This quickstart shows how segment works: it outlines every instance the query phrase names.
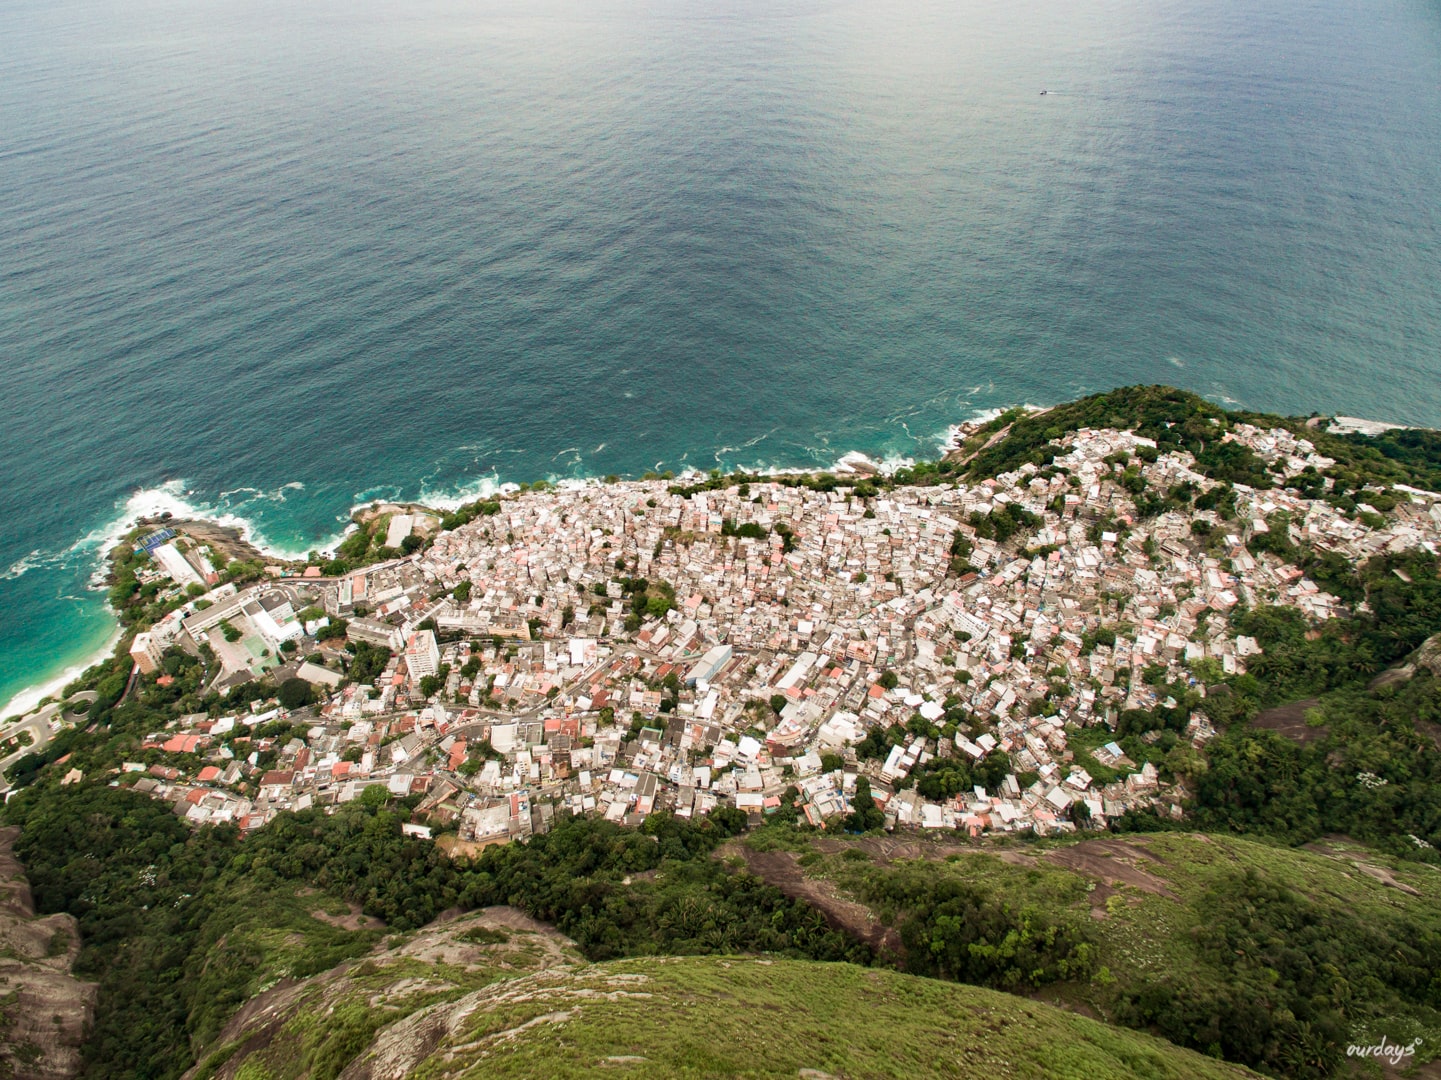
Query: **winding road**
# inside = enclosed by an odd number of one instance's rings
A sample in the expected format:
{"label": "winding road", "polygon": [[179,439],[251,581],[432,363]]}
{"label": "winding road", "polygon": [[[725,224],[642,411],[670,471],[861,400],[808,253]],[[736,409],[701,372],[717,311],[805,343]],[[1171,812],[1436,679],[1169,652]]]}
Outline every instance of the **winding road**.
{"label": "winding road", "polygon": [[[42,752],[58,729],[63,703],[53,703],[6,726],[0,733],[0,740],[7,740],[23,732],[28,732],[32,739],[31,745],[23,747],[0,760],[0,793],[8,791],[10,786],[2,774],[26,754]],[[93,702],[97,696],[94,691],[83,691],[70,698],[69,702]]]}

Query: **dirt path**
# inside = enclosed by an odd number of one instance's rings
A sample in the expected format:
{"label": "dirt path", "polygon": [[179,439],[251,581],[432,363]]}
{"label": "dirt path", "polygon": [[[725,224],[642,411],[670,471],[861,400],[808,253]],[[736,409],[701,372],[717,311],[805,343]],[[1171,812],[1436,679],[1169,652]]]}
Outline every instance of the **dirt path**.
{"label": "dirt path", "polygon": [[1170,889],[1165,881],[1148,870],[1147,865],[1156,865],[1162,861],[1157,855],[1139,844],[1117,839],[1088,839],[1075,844],[1050,850],[1043,857],[1045,861],[1093,880],[1095,884],[1088,897],[1092,919],[1103,920],[1111,916],[1106,902],[1124,886],[1179,902],[1179,898]]}
{"label": "dirt path", "polygon": [[883,923],[866,906],[842,896],[837,888],[828,881],[807,877],[795,853],[786,851],[756,852],[738,841],[730,841],[717,850],[717,857],[740,856],[751,872],[789,897],[804,901],[819,910],[832,928],[845,932],[869,945],[879,956],[898,967],[903,967],[904,952],[899,933]]}
{"label": "dirt path", "polygon": [[[824,837],[811,841],[815,850],[829,854],[860,849],[878,863],[912,860],[940,861],[958,855],[991,855],[1012,865],[1034,867],[1043,862],[1078,874],[1097,883],[1090,894],[1091,914],[1096,919],[1109,918],[1105,902],[1124,886],[1179,902],[1165,880],[1150,870],[1163,860],[1142,844],[1120,839],[1098,838],[1034,853],[1011,848],[886,836],[851,839]],[[739,841],[731,841],[718,850],[718,857],[740,856],[750,871],[792,898],[804,900],[822,912],[830,925],[864,941],[880,953],[893,955],[899,965],[905,957],[897,930],[882,923],[869,908],[845,896],[832,882],[807,876],[796,853],[787,851],[755,852]]]}

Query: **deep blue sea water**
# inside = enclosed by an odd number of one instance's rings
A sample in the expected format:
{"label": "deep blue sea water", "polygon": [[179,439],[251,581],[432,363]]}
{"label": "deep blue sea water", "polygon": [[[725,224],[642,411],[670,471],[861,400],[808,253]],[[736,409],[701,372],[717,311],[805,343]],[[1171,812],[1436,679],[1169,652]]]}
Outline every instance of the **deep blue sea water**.
{"label": "deep blue sea water", "polygon": [[0,0],[0,701],[91,656],[114,629],[99,595],[84,588],[104,540],[128,515],[160,505],[242,516],[276,547],[301,551],[331,541],[357,501],[473,492],[497,481],[732,465],[826,465],[850,449],[886,456],[930,454],[946,425],[1001,403],[1050,403],[1123,383],[1168,381],[1225,401],[1291,412],[1334,411],[1441,427],[1441,2],[1433,0],[535,0]]}

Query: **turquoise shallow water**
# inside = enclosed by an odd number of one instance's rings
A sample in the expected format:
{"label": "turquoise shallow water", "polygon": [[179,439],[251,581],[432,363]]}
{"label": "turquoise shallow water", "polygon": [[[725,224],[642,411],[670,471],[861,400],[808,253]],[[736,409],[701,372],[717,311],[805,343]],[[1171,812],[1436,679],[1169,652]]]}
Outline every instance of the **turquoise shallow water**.
{"label": "turquoise shallow water", "polygon": [[1441,5],[1434,0],[1078,0],[1069,4],[981,0],[364,0],[294,4],[260,0],[0,0],[0,598],[0,700],[89,656],[112,630],[98,596],[84,588],[105,535],[127,514],[163,503],[243,516],[272,544],[301,551],[333,537],[356,501],[474,491],[487,482],[726,465],[820,465],[853,448],[887,456],[929,453],[947,424],[1000,403],[1053,402],[1121,383],[1166,381],[1258,408],[1335,411],[1441,426]]}

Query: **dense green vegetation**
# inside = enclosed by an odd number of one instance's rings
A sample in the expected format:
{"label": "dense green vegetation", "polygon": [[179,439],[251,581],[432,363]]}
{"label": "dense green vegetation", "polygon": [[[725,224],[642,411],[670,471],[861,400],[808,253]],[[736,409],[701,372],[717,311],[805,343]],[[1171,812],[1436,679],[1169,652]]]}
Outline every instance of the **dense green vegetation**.
{"label": "dense green vegetation", "polygon": [[[84,945],[78,973],[101,981],[100,1009],[86,1064],[88,1076],[175,1076],[215,1037],[234,1008],[280,976],[301,977],[370,951],[380,931],[340,929],[315,913],[344,914],[344,902],[386,920],[389,933],[418,928],[445,909],[511,904],[559,927],[594,961],[630,956],[752,952],[811,959],[869,962],[870,949],[827,925],[818,911],[713,858],[714,847],[744,823],[733,811],[693,824],[657,814],[639,831],[588,819],[562,819],[551,833],[524,844],[488,848],[474,863],[449,863],[430,842],[400,836],[405,808],[350,804],[335,814],[287,814],[248,839],[224,827],[192,832],[162,805],[122,789],[84,785],[25,792],[5,812],[24,829],[19,844],[41,911],[69,910],[80,919]],[[855,895],[898,931],[903,965],[911,972],[1081,1002],[1122,1023],[1155,1030],[1175,1042],[1285,1076],[1322,1075],[1338,1066],[1346,1041],[1376,1031],[1441,1035],[1441,885],[1428,868],[1390,870],[1416,897],[1351,872],[1352,862],[1234,841],[1166,834],[1134,840],[1154,861],[1145,868],[1175,894],[1113,888],[1097,922],[1094,878],[1049,861],[1037,844],[1027,866],[975,854],[940,862],[887,862],[811,851],[801,862]],[[766,841],[809,851],[809,830],[771,826],[753,840]]]}
{"label": "dense green vegetation", "polygon": [[323,970],[368,948],[375,935],[344,932],[311,918],[307,910],[330,905],[313,901],[307,906],[289,889],[246,875],[237,863],[238,837],[233,828],[192,832],[164,805],[137,794],[84,784],[59,793],[27,795],[13,801],[7,819],[24,827],[15,851],[25,864],[39,911],[68,911],[78,917],[84,946],[75,974],[99,981],[101,1005],[85,1052],[89,1074],[113,1076],[176,1076],[190,1060],[189,1038],[208,1039],[233,1009],[280,972],[301,975]]}
{"label": "dense green vegetation", "polygon": [[1179,1044],[1292,1076],[1323,1075],[1339,1067],[1347,1042],[1360,1041],[1361,1026],[1373,1019],[1434,1031],[1441,1016],[1436,975],[1441,969],[1441,927],[1422,913],[1398,913],[1383,905],[1363,920],[1344,905],[1316,901],[1254,868],[1220,877],[1201,897],[1200,906],[1208,915],[1193,936],[1196,961],[1214,980],[1174,974],[1126,985],[1115,1004],[1117,1022],[1153,1029]]}
{"label": "dense green vegetation", "polygon": [[1095,969],[1096,950],[1084,921],[1065,912],[1056,913],[1066,894],[1039,890],[1003,895],[950,875],[936,875],[924,864],[910,864],[865,879],[860,892],[866,902],[890,914],[900,933],[908,971],[1012,991],[1030,990],[1061,980],[1088,979]]}
{"label": "dense green vegetation", "polygon": [[1352,843],[1312,853],[1236,839],[1176,833],[1117,841],[1038,843],[1008,850],[1004,859],[974,851],[923,860],[873,860],[863,847],[809,851],[806,839],[772,827],[746,840],[757,847],[787,846],[807,852],[798,859],[808,875],[826,878],[900,933],[907,970],[1035,993],[1043,999],[1082,1006],[1112,1021],[1154,1031],[1181,1045],[1285,1077],[1323,1076],[1344,1068],[1346,1045],[1379,1038],[1435,1045],[1441,1037],[1441,876],[1429,867],[1394,863]]}
{"label": "dense green vegetation", "polygon": [[[1308,428],[1305,419],[1223,409],[1192,393],[1165,386],[1131,386],[1087,397],[1032,415],[1016,409],[1000,415],[973,435],[962,452],[970,456],[965,475],[972,479],[991,477],[1031,464],[1045,467],[1057,456],[1054,441],[1082,428],[1118,428],[1156,441],[1161,452],[1182,448],[1196,456],[1198,472],[1224,483],[1266,488],[1277,482],[1258,457],[1244,447],[1221,440],[1232,423],[1243,422],[1267,429],[1282,428],[1310,440],[1320,453],[1337,461],[1317,478],[1316,495],[1320,495],[1322,477],[1334,481],[1328,497],[1349,510],[1356,505],[1347,494],[1367,485],[1403,484],[1441,491],[1441,433],[1418,431],[1389,432],[1380,437],[1328,434],[1323,424]],[[1004,430],[1006,435],[989,448],[985,444]]]}
{"label": "dense green vegetation", "polygon": [[498,513],[502,504],[496,499],[482,499],[465,504],[442,516],[440,528],[445,531],[450,531],[483,516],[489,516]]}
{"label": "dense green vegetation", "polygon": [[1015,503],[1008,503],[1003,506],[986,514],[974,513],[970,516],[969,523],[979,537],[1001,543],[1005,543],[1018,533],[1033,531],[1041,524],[1041,518]]}
{"label": "dense green vegetation", "polygon": [[[1423,668],[1412,679],[1367,689],[1376,673],[1400,662],[1441,628],[1441,560],[1421,550],[1377,557],[1328,586],[1363,603],[1354,614],[1312,627],[1295,608],[1263,607],[1232,613],[1233,632],[1253,636],[1265,651],[1249,661],[1249,673],[1213,682],[1205,698],[1179,683],[1164,688],[1177,702],[1176,708],[1122,712],[1116,730],[1127,753],[1163,767],[1181,765],[1195,792],[1192,826],[1270,836],[1296,845],[1333,833],[1347,833],[1401,857],[1441,863],[1441,682]],[[1224,732],[1199,754],[1171,761],[1157,753],[1176,743],[1145,745],[1134,737],[1147,731],[1178,731],[1193,707],[1205,712]],[[1284,734],[1253,725],[1262,711],[1287,704],[1303,719],[1305,730]],[[1159,828],[1156,820],[1130,815],[1121,823],[1128,828]]]}
{"label": "dense green vegetation", "polygon": [[661,617],[677,606],[674,588],[670,583],[664,580],[649,581],[643,578],[620,578],[618,580],[629,603],[629,611],[624,626],[629,633],[637,630],[645,619]]}
{"label": "dense green vegetation", "polygon": [[1441,719],[1441,681],[1423,673],[1408,683],[1374,691],[1350,688],[1327,694],[1308,711],[1307,723],[1314,723],[1321,738],[1306,744],[1273,731],[1238,726],[1206,747],[1205,768],[1195,778],[1194,826],[1270,836],[1295,845],[1338,832],[1353,836],[1399,857],[1441,864],[1441,753],[1435,741]]}
{"label": "dense green vegetation", "polygon": [[731,810],[694,824],[656,815],[639,831],[589,819],[563,819],[552,832],[524,844],[489,848],[473,863],[452,863],[431,842],[401,836],[404,810],[352,803],[336,813],[286,814],[247,839],[228,826],[191,832],[165,805],[123,789],[83,785],[29,790],[6,807],[6,820],[23,826],[16,852],[27,868],[39,911],[69,911],[79,919],[84,943],[78,974],[101,982],[96,1032],[87,1049],[88,1076],[178,1076],[239,1004],[275,978],[313,973],[369,949],[377,934],[339,929],[309,914],[344,900],[385,921],[390,932],[420,927],[448,908],[511,904],[559,927],[593,960],[625,955],[760,952],[825,960],[869,960],[868,948],[827,926],[817,911],[746,874],[733,874],[709,855],[745,819]]}

